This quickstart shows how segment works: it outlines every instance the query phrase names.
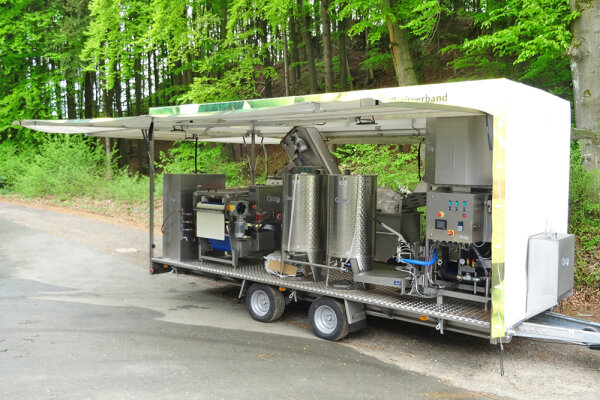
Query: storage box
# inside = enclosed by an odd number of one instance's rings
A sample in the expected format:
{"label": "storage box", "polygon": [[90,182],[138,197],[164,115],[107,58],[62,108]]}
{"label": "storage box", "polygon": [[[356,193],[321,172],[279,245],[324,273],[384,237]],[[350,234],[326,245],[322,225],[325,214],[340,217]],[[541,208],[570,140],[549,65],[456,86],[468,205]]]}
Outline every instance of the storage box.
{"label": "storage box", "polygon": [[276,260],[268,260],[267,268],[275,272],[281,273],[285,275],[295,276],[298,272],[298,268],[299,267],[288,264],[284,264],[283,266],[283,270],[281,270],[281,262]]}
{"label": "storage box", "polygon": [[527,317],[532,317],[558,304],[559,301],[571,295],[573,291],[574,269],[574,234],[541,233],[530,237],[528,245],[527,274],[527,302],[526,307]]}

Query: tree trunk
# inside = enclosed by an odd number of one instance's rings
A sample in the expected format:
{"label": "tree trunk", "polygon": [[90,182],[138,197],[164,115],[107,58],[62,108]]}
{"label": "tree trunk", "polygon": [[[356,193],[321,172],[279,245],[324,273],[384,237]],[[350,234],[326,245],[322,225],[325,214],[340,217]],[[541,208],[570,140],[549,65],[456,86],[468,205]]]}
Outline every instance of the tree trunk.
{"label": "tree trunk", "polygon": [[[177,71],[173,73],[173,80],[174,86],[178,86],[182,85],[183,78],[182,69],[182,64],[180,60],[176,60],[174,64],[174,71]],[[179,94],[179,87],[177,91]]]}
{"label": "tree trunk", "polygon": [[[53,78],[54,94],[55,98],[56,110],[58,119],[63,119],[63,109],[62,92],[60,82],[57,78]],[[50,60],[50,68],[55,76],[56,76],[55,72],[58,68],[54,61]]]}
{"label": "tree trunk", "polygon": [[311,24],[310,21],[310,16],[304,8],[304,4],[303,0],[298,0],[298,4],[300,8],[301,16],[301,33],[305,47],[305,51],[308,71],[309,73],[309,77],[310,93],[317,93],[318,91],[317,78],[314,57],[312,35],[310,29]]}
{"label": "tree trunk", "polygon": [[572,41],[568,53],[570,60],[574,92],[574,104],[576,124],[577,129],[587,131],[588,135],[595,136],[595,140],[582,140],[582,148],[584,155],[584,164],[591,169],[600,169],[600,146],[598,142],[600,131],[600,72],[597,68],[600,64],[600,29],[598,29],[598,21],[600,21],[600,0],[570,0],[571,10],[580,12],[580,17],[572,23]]}
{"label": "tree trunk", "polygon": [[300,78],[300,65],[299,67],[300,58],[298,48],[299,41],[297,31],[297,24],[294,16],[291,16],[289,20],[289,26],[291,45],[291,61],[292,67],[291,82],[292,87],[296,85]]}
{"label": "tree trunk", "polygon": [[[372,68],[368,68],[365,74],[364,87],[364,88],[368,88],[369,82],[374,80],[374,73]],[[369,30],[365,29],[364,33],[365,39],[365,57],[368,58],[370,50],[370,46],[368,38]]]}
{"label": "tree trunk", "polygon": [[187,86],[192,84],[193,83],[192,62],[192,58],[191,54],[187,54],[187,61],[183,74],[184,85]]}
{"label": "tree trunk", "polygon": [[339,61],[340,81],[340,87],[341,91],[348,91],[348,81],[349,79],[347,66],[346,62],[347,58],[347,49],[346,45],[347,41],[347,35],[348,19],[344,17],[339,23],[338,35],[339,43],[339,52],[338,57]]}
{"label": "tree trunk", "polygon": [[109,90],[106,86],[107,84],[105,80],[104,79],[103,86],[103,111],[104,117],[109,118],[113,117],[113,112],[114,92],[114,88]]}
{"label": "tree trunk", "polygon": [[154,102],[155,106],[157,106],[162,103],[160,103],[158,95],[159,87],[159,66],[157,54],[157,50],[153,52],[154,66],[153,70],[154,76]]}
{"label": "tree trunk", "polygon": [[325,88],[326,92],[333,92],[333,71],[332,58],[331,35],[331,25],[328,10],[329,4],[329,0],[321,0],[321,5],[320,10],[322,26],[323,50],[324,74]]}
{"label": "tree trunk", "polygon": [[151,52],[148,52],[147,55],[148,69],[147,73],[148,91],[148,103],[149,107],[152,107],[152,65]]}
{"label": "tree trunk", "polygon": [[93,89],[94,81],[93,77],[92,72],[86,71],[84,74],[84,117],[87,119],[93,118],[93,104],[94,100],[93,95]]}
{"label": "tree trunk", "polygon": [[132,114],[132,101],[131,96],[130,79],[126,79],[125,84],[125,88],[126,94],[125,92],[126,106],[126,112],[127,116],[131,116]]}
{"label": "tree trunk", "polygon": [[121,99],[122,95],[121,81],[120,76],[119,65],[116,61],[114,67],[115,74],[114,85],[113,89],[114,93],[114,109],[115,107],[117,117],[123,117],[122,103]]}
{"label": "tree trunk", "polygon": [[[104,117],[108,118],[113,117],[112,113],[113,99],[113,89],[109,89],[107,80],[106,71],[104,67],[104,62],[101,58],[100,65],[100,71],[104,71],[104,74],[101,79],[103,105],[103,113]],[[107,179],[112,179],[112,170],[111,166],[112,162],[111,157],[111,149],[110,138],[106,137],[104,141],[105,159],[106,175]]]}
{"label": "tree trunk", "polygon": [[141,115],[142,95],[142,84],[141,67],[141,63],[139,55],[135,55],[134,66],[134,81],[135,89],[134,87],[135,93],[135,115]]}
{"label": "tree trunk", "polygon": [[[397,22],[393,20],[388,11],[386,18],[386,23],[388,30],[390,41],[391,52],[397,81],[399,86],[408,86],[417,84],[417,80],[409,50],[409,40],[407,31],[400,28]],[[383,10],[390,10],[394,7],[397,0],[381,0]]]}
{"label": "tree trunk", "polygon": [[284,24],[281,30],[282,39],[283,43],[283,55],[284,71],[283,69],[284,77],[284,82],[285,96],[289,96],[289,87],[290,83],[289,70],[289,60],[288,49],[287,30]]}
{"label": "tree trunk", "polygon": [[112,179],[112,172],[111,163],[112,165],[111,156],[111,142],[109,137],[105,137],[104,140],[105,157],[106,175],[108,179]]}
{"label": "tree trunk", "polygon": [[74,78],[71,76],[66,79],[66,84],[67,106],[67,118],[72,119],[78,118],[77,117],[76,96],[76,92],[75,87]]}
{"label": "tree trunk", "polygon": [[[258,23],[262,33],[260,38],[262,51],[262,62],[265,69],[269,69],[272,67],[271,58],[271,54],[270,50],[268,46],[268,24],[266,19],[261,18]],[[272,81],[271,77],[264,73],[265,77],[264,97],[269,98],[273,97],[272,90]]]}

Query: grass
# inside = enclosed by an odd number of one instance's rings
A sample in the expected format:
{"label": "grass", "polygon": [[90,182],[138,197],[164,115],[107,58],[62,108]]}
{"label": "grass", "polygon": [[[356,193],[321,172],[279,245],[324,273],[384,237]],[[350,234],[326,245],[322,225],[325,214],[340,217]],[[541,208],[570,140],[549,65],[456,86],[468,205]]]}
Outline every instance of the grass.
{"label": "grass", "polygon": [[[127,169],[117,167],[115,158],[109,170],[105,164],[105,155],[99,141],[79,136],[66,136],[55,138],[51,138],[40,143],[26,145],[12,141],[0,142],[0,174],[4,183],[3,193],[15,193],[29,199],[38,197],[51,198],[60,201],[72,202],[78,199],[108,200],[129,204],[147,204],[149,195],[148,186],[148,177],[130,173]],[[156,181],[157,195],[161,196],[162,186],[162,176],[157,176]]]}

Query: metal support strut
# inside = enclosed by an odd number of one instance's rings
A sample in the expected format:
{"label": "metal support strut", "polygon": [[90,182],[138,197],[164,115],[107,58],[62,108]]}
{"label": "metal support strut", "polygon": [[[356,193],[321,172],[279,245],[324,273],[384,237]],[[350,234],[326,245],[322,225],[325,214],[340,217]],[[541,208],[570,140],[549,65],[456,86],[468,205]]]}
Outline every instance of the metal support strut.
{"label": "metal support strut", "polygon": [[[251,136],[250,149],[249,153],[247,149],[248,144],[246,141],[245,137],[241,137],[245,146],[248,159],[248,163],[250,172],[250,184],[255,186],[257,161],[256,152],[256,131],[253,125],[252,129],[247,131],[247,134]],[[260,145],[264,147],[263,143],[264,141],[264,137],[261,137]],[[266,150],[265,151],[265,161],[267,157]]]}
{"label": "metal support strut", "polygon": [[155,191],[154,172],[154,167],[153,163],[154,159],[154,144],[153,139],[154,121],[152,120],[148,129],[142,129],[142,134],[146,147],[149,164],[149,268],[152,269],[154,254],[154,250],[155,246],[154,241],[154,195]]}
{"label": "metal support strut", "polygon": [[254,126],[251,132],[251,160],[250,164],[251,180],[251,185],[255,185],[256,171],[256,151],[255,147],[256,141],[256,136]]}

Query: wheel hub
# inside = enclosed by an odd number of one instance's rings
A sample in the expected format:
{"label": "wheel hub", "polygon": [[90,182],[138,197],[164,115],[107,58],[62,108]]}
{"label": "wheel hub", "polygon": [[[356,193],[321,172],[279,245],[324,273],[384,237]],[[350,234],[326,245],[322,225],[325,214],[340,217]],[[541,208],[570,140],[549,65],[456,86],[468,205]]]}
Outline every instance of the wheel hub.
{"label": "wheel hub", "polygon": [[252,294],[251,301],[251,306],[254,313],[260,316],[265,316],[268,312],[270,307],[270,303],[269,299],[267,295],[264,291],[258,290]]}
{"label": "wheel hub", "polygon": [[316,309],[314,319],[315,324],[318,329],[325,334],[330,334],[334,332],[338,324],[337,317],[333,309],[326,305],[321,305]]}

